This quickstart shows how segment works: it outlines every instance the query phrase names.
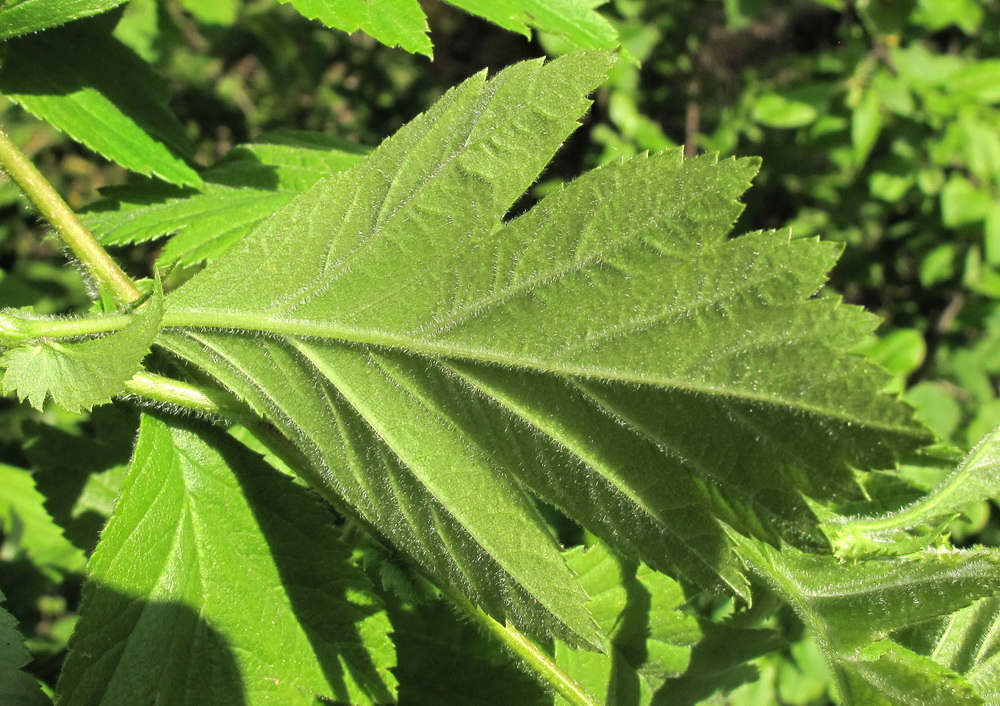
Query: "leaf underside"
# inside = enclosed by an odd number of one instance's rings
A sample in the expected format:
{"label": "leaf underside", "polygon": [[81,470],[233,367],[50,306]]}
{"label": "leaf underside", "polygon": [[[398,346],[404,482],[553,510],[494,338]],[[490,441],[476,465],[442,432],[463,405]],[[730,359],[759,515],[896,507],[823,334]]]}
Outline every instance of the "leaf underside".
{"label": "leaf underside", "polygon": [[675,151],[607,165],[573,182],[507,224],[503,219],[586,110],[585,95],[600,83],[613,57],[598,53],[515,65],[486,82],[482,76],[469,80],[351,169],[318,183],[169,297],[162,344],[207,371],[281,429],[313,461],[313,483],[445,586],[456,587],[493,614],[541,635],[550,632],[574,645],[600,645],[582,598],[525,490],[562,509],[622,552],[698,585],[747,591],[719,519],[753,536],[822,543],[802,496],[843,499],[856,493],[850,468],[880,468],[926,439],[903,405],[880,393],[885,376],[847,351],[874,325],[871,317],[834,299],[812,299],[836,257],[835,246],[770,232],[729,239],[727,233],[740,210],[737,200],[758,168],[755,160],[682,159]]}

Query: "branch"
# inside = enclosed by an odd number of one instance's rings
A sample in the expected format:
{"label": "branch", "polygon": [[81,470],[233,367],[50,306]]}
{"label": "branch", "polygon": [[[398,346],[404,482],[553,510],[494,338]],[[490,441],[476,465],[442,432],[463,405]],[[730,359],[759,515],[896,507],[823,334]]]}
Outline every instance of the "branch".
{"label": "branch", "polygon": [[111,294],[118,304],[126,304],[138,298],[141,293],[132,281],[111,258],[46,179],[0,128],[0,170],[5,171],[52,226],[76,257],[80,260],[97,283],[100,290]]}

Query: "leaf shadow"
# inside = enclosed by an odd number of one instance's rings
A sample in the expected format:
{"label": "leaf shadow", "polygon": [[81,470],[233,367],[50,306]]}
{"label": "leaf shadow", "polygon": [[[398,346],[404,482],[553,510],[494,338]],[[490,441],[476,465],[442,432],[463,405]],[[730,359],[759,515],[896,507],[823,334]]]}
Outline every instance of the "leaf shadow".
{"label": "leaf shadow", "polygon": [[102,628],[75,634],[70,644],[70,651],[57,688],[60,704],[95,703],[195,703],[205,699],[218,706],[242,706],[249,703],[240,667],[228,641],[197,612],[185,604],[173,601],[152,601],[127,594],[108,584],[94,581],[88,588],[84,606],[87,621]]}
{"label": "leaf shadow", "polygon": [[[294,482],[292,478],[270,467],[266,478],[249,472],[246,449],[234,443],[216,443],[216,448],[227,461],[234,474],[267,543],[294,613],[307,637],[332,693],[340,700],[348,700],[350,693],[346,679],[347,675],[376,703],[391,703],[395,701],[392,689],[378,669],[366,647],[368,641],[359,626],[365,619],[383,610],[381,602],[374,598],[366,579],[352,563],[348,551],[329,546],[330,533],[298,519],[294,509],[318,504],[319,500],[310,490]],[[317,542],[329,549],[321,559],[315,556],[313,550]],[[372,599],[362,603],[351,596],[362,592]]]}

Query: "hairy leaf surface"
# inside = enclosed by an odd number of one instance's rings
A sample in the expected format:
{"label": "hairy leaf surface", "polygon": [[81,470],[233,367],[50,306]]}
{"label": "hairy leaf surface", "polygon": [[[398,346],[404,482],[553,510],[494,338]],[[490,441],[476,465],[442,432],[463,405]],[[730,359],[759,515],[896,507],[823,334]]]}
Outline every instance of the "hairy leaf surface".
{"label": "hairy leaf surface", "polygon": [[193,186],[202,184],[199,175],[186,161],[195,150],[181,123],[166,106],[166,83],[130,49],[95,24],[96,18],[12,40],[7,45],[7,55],[0,69],[0,92],[89,148],[128,169],[144,175],[155,175],[171,183]]}
{"label": "hairy leaf surface", "polygon": [[890,554],[915,541],[929,544],[940,537],[946,526],[944,522],[968,505],[1000,497],[1000,429],[996,429],[981,440],[946,479],[931,492],[901,510],[878,517],[860,518],[837,517],[828,522],[826,527],[838,552],[843,556],[858,556],[877,553]]}
{"label": "hairy leaf surface", "polygon": [[41,411],[45,401],[50,395],[54,402],[70,411],[77,412],[104,403],[123,392],[126,381],[139,370],[141,362],[148,352],[158,331],[163,310],[163,289],[157,282],[154,294],[124,328],[106,336],[69,344],[64,339],[40,338],[5,352],[0,358],[0,367],[5,370],[2,387],[4,393],[16,392],[20,401],[27,399],[33,407]]}
{"label": "hairy leaf surface", "polygon": [[844,563],[829,555],[807,554],[786,546],[779,551],[763,543],[733,534],[743,558],[794,607],[839,675],[841,695],[852,703],[905,704],[949,704],[982,703],[971,682],[937,654],[921,654],[895,640],[907,628],[940,618],[946,619],[977,600],[1000,594],[1000,554],[989,550],[961,550],[927,551],[904,557],[874,558]]}
{"label": "hairy leaf surface", "polygon": [[59,687],[62,704],[124,703],[313,704],[317,694],[346,703],[385,703],[391,701],[396,684],[389,670],[395,662],[387,617],[366,578],[350,562],[349,553],[330,524],[330,515],[310,493],[270,467],[224,434],[205,425],[172,423],[145,415],[131,466],[113,515],[92,558],[81,611]]}
{"label": "hairy leaf surface", "polygon": [[316,482],[444,584],[458,586],[489,611],[570,636],[594,635],[564,566],[523,489],[559,507],[623,552],[698,584],[746,592],[718,518],[758,536],[820,540],[801,492],[824,499],[855,492],[850,467],[881,467],[925,438],[904,406],[879,393],[885,377],[847,350],[874,325],[871,317],[834,299],[812,299],[836,257],[836,247],[774,233],[727,238],[740,209],[737,199],[758,167],[754,160],[683,159],[674,151],[611,164],[574,181],[508,224],[502,219],[572,129],[611,59],[603,53],[515,65],[486,83],[481,76],[460,86],[352,169],[318,183],[170,297],[165,345],[205,369],[277,425],[314,461]]}
{"label": "hairy leaf surface", "polygon": [[245,235],[253,226],[272,214],[321,178],[345,169],[357,162],[368,150],[320,134],[294,131],[278,131],[261,136],[255,144],[237,146],[223,160],[202,174],[205,183],[202,188],[181,187],[150,180],[102,190],[103,200],[92,206],[82,219],[105,244],[116,245],[140,242],[176,233],[158,258],[158,265],[167,266],[178,263],[186,266],[217,257]]}

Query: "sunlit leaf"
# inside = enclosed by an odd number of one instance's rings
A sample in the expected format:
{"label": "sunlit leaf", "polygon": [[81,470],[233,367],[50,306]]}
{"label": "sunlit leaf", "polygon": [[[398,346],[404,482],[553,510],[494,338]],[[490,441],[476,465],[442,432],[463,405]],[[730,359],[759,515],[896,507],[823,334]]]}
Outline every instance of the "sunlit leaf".
{"label": "sunlit leaf", "polygon": [[127,0],[23,0],[19,2],[15,0],[0,8],[0,40],[36,32],[74,20],[101,13],[123,4]]}
{"label": "sunlit leaf", "polygon": [[443,584],[457,587],[495,616],[575,644],[600,644],[580,594],[524,489],[565,511],[621,551],[700,585],[747,592],[719,519],[759,536],[823,543],[802,494],[829,499],[854,495],[853,468],[880,468],[927,438],[906,407],[880,392],[886,376],[848,350],[875,325],[872,317],[833,298],[812,299],[836,257],[837,247],[769,232],[729,239],[740,196],[757,167],[755,160],[682,159],[676,151],[610,164],[573,182],[507,224],[503,218],[574,127],[612,58],[605,53],[514,65],[487,83],[481,75],[463,84],[353,168],[318,183],[169,297],[163,344],[210,373],[278,427],[313,461],[309,481]]}

